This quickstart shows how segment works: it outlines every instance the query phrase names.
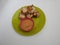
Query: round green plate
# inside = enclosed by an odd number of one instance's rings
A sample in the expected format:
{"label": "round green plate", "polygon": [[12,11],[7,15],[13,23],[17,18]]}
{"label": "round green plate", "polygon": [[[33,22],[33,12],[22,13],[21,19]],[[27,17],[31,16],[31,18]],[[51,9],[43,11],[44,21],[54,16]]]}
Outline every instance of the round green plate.
{"label": "round green plate", "polygon": [[27,32],[25,32],[20,29],[19,24],[20,23],[19,14],[21,11],[21,9],[18,9],[15,13],[12,18],[12,25],[15,30],[18,34],[26,36],[30,36],[34,35],[39,32],[41,31],[45,24],[46,19],[45,16],[44,12],[39,8],[34,6],[36,9],[40,14],[41,15],[37,18],[33,18],[34,22],[34,26],[32,30],[33,31]]}

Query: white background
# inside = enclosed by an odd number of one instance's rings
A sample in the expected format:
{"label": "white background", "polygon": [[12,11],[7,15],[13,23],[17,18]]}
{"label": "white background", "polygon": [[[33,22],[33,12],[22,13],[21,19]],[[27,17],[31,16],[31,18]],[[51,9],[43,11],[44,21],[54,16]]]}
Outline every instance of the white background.
{"label": "white background", "polygon": [[[0,45],[60,45],[60,0],[0,0]],[[14,30],[12,26],[11,20],[12,22],[12,17],[16,10],[23,6],[27,5],[31,5],[32,4],[36,5],[36,6],[41,8],[44,12],[46,17],[46,23],[44,27],[41,32],[40,32],[37,34],[33,36],[25,37],[27,36],[18,35]]]}

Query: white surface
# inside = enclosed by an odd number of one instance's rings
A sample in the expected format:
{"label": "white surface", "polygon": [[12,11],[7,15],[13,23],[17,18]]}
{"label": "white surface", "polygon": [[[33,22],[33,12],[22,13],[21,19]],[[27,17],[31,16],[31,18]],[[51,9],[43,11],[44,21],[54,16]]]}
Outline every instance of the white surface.
{"label": "white surface", "polygon": [[[60,0],[0,0],[0,45],[60,45]],[[46,16],[46,24],[44,28],[43,27],[42,31],[37,34],[36,35],[27,37],[23,36],[17,34],[12,27],[11,19],[16,10],[25,5],[31,5],[29,4],[33,4],[39,7],[45,12]]]}

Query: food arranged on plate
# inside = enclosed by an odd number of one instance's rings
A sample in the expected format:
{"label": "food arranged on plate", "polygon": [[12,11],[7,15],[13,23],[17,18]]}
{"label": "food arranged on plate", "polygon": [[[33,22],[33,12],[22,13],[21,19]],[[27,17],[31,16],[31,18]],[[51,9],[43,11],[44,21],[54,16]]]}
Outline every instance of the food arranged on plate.
{"label": "food arranged on plate", "polygon": [[34,6],[36,5],[26,5],[28,6],[24,6],[18,9],[14,14],[12,18],[12,25],[15,30],[18,34],[26,36],[30,36],[35,34],[41,31],[45,24],[45,19],[46,21],[45,16],[44,12],[40,9],[41,8]]}
{"label": "food arranged on plate", "polygon": [[27,32],[32,30],[34,26],[34,23],[33,18],[38,18],[39,14],[39,12],[35,9],[34,5],[29,5],[31,6],[23,7],[21,9],[21,13],[19,15],[20,21],[21,19],[20,27],[23,31],[27,31]]}

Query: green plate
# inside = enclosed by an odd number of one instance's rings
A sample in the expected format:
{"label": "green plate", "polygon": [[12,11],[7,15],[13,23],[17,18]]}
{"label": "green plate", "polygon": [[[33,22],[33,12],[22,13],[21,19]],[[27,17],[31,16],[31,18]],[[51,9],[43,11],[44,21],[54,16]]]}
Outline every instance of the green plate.
{"label": "green plate", "polygon": [[46,20],[44,12],[39,8],[35,6],[34,6],[36,9],[40,14],[41,15],[37,18],[33,18],[34,22],[34,26],[32,30],[33,31],[27,32],[25,32],[20,29],[19,24],[20,23],[19,14],[21,11],[21,9],[18,9],[15,13],[12,18],[12,25],[15,30],[18,34],[26,36],[30,36],[34,35],[39,32],[41,31],[45,24]]}

